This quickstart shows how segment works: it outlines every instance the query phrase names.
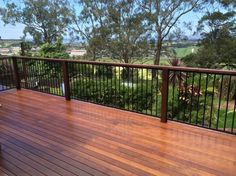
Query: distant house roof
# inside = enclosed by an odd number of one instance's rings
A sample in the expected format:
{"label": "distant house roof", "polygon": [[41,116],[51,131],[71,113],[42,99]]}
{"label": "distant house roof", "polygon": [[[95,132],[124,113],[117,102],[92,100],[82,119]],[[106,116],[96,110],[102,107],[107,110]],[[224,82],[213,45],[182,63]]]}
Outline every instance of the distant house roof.
{"label": "distant house roof", "polygon": [[1,39],[0,37],[0,42],[22,42],[24,40],[20,39]]}

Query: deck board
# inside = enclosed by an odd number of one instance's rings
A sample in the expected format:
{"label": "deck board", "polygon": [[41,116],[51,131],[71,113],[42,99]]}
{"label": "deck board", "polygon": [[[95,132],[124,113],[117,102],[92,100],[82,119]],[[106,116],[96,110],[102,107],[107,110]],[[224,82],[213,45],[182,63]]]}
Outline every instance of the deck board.
{"label": "deck board", "polygon": [[161,123],[159,119],[152,118],[147,116],[88,103],[79,101],[65,101],[63,97],[59,97],[26,90],[16,91],[12,90],[0,93],[0,101],[3,106],[0,110],[0,141],[2,144],[2,149],[0,161],[0,175],[71,175],[94,175],[98,176],[113,175],[213,175],[235,175],[236,171],[236,136],[173,122]]}

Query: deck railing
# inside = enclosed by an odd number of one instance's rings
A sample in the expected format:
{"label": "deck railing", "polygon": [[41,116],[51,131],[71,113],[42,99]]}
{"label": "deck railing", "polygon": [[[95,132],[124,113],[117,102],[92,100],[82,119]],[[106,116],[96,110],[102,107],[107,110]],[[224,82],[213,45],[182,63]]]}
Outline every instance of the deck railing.
{"label": "deck railing", "polygon": [[3,57],[5,58],[0,58],[0,91],[4,91],[10,89],[15,88],[14,79],[14,74],[13,61],[11,57]]}
{"label": "deck railing", "polygon": [[167,120],[171,120],[233,134],[236,134],[235,110],[236,104],[236,71],[231,71],[208,69],[146,65],[95,62],[70,60],[22,57],[0,58],[0,68],[8,68],[4,71],[1,70],[0,90],[3,90],[16,87],[17,89],[24,88],[65,97],[67,100],[76,99],[144,114],[160,118],[162,122],[166,122]]}

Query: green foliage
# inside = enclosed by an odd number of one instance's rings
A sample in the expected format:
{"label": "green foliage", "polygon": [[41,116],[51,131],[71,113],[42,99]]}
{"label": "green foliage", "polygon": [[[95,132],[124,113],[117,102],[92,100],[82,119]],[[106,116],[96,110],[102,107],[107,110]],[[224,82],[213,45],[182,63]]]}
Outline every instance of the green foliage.
{"label": "green foliage", "polygon": [[14,0],[8,0],[5,8],[0,8],[0,15],[5,24],[12,24],[21,23],[25,25],[24,32],[25,36],[28,34],[33,37],[34,41],[37,45],[41,45],[43,43],[51,43],[55,42],[57,37],[61,37],[67,30],[68,26],[71,22],[72,11],[69,5],[69,1],[65,0],[29,0],[15,3]]}
{"label": "green foliage", "polygon": [[204,103],[203,104],[203,100],[199,98],[202,96],[202,92],[199,89],[199,87],[193,85],[193,86],[181,85],[177,87],[179,88],[174,88],[175,93],[173,95],[173,88],[171,88],[170,93],[169,107],[171,107],[170,112],[170,114],[172,118],[176,118],[179,120],[186,121],[188,122],[190,117],[189,113],[187,113],[185,112],[192,111],[197,111],[197,110],[202,108]]}
{"label": "green foliage", "polygon": [[79,4],[83,7],[81,13],[76,17],[74,19],[76,26],[72,28],[75,32],[81,35],[83,40],[86,40],[87,46],[88,55],[92,56],[94,60],[104,55],[109,56],[113,59],[118,60],[122,62],[129,63],[136,59],[137,57],[144,56],[147,52],[148,44],[147,39],[148,37],[145,33],[146,31],[144,22],[145,18],[143,14],[141,9],[136,1],[117,1],[113,0],[109,1],[99,0],[80,0]]}
{"label": "green foliage", "polygon": [[155,54],[154,63],[158,65],[160,64],[161,52],[162,54],[163,48],[163,43],[167,38],[168,37],[178,40],[182,34],[182,33],[179,26],[178,25],[180,22],[181,17],[191,12],[192,11],[197,11],[201,4],[206,1],[196,0],[190,0],[186,1],[178,0],[158,0],[160,1],[152,0],[148,1],[146,0],[142,0],[140,3],[143,11],[149,24],[151,24],[150,26],[155,33]]}
{"label": "green foliage", "polygon": [[[133,85],[133,89],[128,85],[123,85],[124,83],[115,82],[113,77],[113,82],[111,79],[107,78],[98,82],[94,80],[89,80],[88,77],[80,76],[80,79],[74,79],[71,84],[71,88],[72,96],[76,98],[97,103],[116,107],[124,109],[133,110],[133,111],[142,112],[149,109],[153,106],[154,100],[154,95],[151,86],[147,87],[144,85],[138,84],[140,85]],[[118,88],[119,83],[121,86]]]}
{"label": "green foliage", "polygon": [[198,30],[203,31],[207,26],[210,30],[210,32],[203,32],[201,33],[203,38],[199,44],[200,47],[196,53],[187,56],[182,59],[186,65],[191,66],[200,67],[215,68],[219,68],[236,69],[236,35],[235,37],[236,32],[235,17],[236,13],[234,11],[224,12],[217,11],[211,13],[209,12],[203,16],[201,20],[199,21],[199,25]]}
{"label": "green foliage", "polygon": [[85,41],[85,46],[89,57],[92,57],[93,60],[96,60],[103,52],[105,48],[107,40],[108,40],[109,32],[110,29],[107,26],[107,2],[102,0],[77,0],[78,4],[82,7],[80,14],[77,14],[73,16],[73,21],[75,25],[71,27],[72,29],[71,33],[72,37],[75,33],[77,39],[81,39],[81,40]]}
{"label": "green foliage", "polygon": [[102,65],[100,66],[99,66],[96,72],[96,76],[102,77],[103,76],[107,77],[108,78],[112,78],[113,76],[113,71],[112,66],[108,66]]}
{"label": "green foliage", "polygon": [[129,80],[130,82],[134,81],[132,82],[136,82],[139,76],[138,69],[132,68],[126,68],[122,69],[121,73],[121,77],[124,81],[128,81]]}
{"label": "green foliage", "polygon": [[29,56],[29,57],[33,55],[32,51],[33,43],[31,42],[22,42],[21,45],[21,50],[20,55],[25,56]]}
{"label": "green foliage", "polygon": [[57,41],[53,44],[46,43],[41,46],[40,49],[39,55],[42,57],[47,58],[55,58],[68,59],[70,54],[66,53],[66,47],[62,44],[62,40],[61,38],[57,38]]}
{"label": "green foliage", "polygon": [[[222,92],[222,95],[221,95],[226,101],[228,97],[230,102],[230,100],[234,100],[236,96],[236,77],[231,77],[231,78],[228,76],[224,77],[223,80],[221,79],[218,80],[218,85],[217,89],[220,91],[223,91]],[[222,82],[222,86],[223,84],[222,89],[222,90],[221,89],[221,80]]]}

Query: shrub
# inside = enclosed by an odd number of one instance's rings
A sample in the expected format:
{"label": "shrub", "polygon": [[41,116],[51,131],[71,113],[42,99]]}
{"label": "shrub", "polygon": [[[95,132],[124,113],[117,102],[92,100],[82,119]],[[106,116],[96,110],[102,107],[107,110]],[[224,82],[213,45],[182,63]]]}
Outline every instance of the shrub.
{"label": "shrub", "polygon": [[136,82],[138,78],[138,69],[134,68],[124,68],[123,70],[122,68],[121,75],[122,80],[126,81],[129,80],[131,81],[132,80]]}
{"label": "shrub", "polygon": [[96,74],[99,78],[100,77],[104,76],[108,78],[112,78],[113,74],[113,70],[112,66],[102,65],[103,66],[98,66],[97,71],[96,69]]}
{"label": "shrub", "polygon": [[151,91],[151,87],[150,85],[147,89],[145,85],[135,85],[134,84],[133,89],[128,85],[123,85],[123,83],[120,83],[121,85],[122,86],[118,87],[119,83],[116,83],[110,79],[104,81],[100,81],[96,82],[95,80],[91,80],[89,81],[84,77],[79,80],[73,80],[71,84],[71,92],[73,97],[75,98],[93,102],[100,104],[102,104],[116,107],[124,109],[127,109],[139,112],[143,112],[143,111],[151,108],[154,101],[153,92],[155,91]]}

